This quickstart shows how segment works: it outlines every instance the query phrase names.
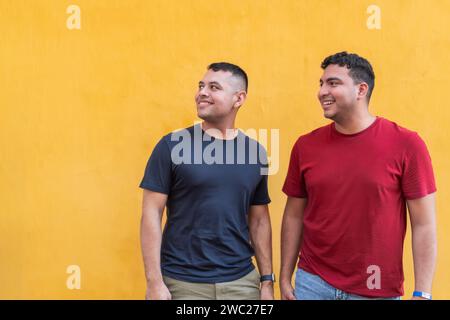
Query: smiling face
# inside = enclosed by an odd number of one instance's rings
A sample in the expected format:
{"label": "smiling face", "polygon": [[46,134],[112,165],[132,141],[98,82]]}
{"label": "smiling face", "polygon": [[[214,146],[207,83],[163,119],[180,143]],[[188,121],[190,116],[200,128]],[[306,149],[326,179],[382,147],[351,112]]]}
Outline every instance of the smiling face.
{"label": "smiling face", "polygon": [[365,96],[367,92],[367,84],[364,83],[356,84],[349,74],[349,69],[345,66],[340,66],[335,64],[331,64],[325,68],[322,76],[320,80],[320,89],[318,93],[318,97],[324,112],[324,117],[337,121],[351,115]]}
{"label": "smiling face", "polygon": [[199,118],[209,122],[215,123],[223,119],[235,116],[239,107],[244,103],[246,93],[243,91],[239,80],[229,71],[218,71],[208,70],[199,84],[198,90],[195,96],[195,100],[197,105],[197,113]]}

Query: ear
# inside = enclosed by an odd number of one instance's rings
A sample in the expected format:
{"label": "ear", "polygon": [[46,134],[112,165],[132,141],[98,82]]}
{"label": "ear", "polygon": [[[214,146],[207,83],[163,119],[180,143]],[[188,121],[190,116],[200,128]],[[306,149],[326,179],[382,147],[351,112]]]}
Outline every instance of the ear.
{"label": "ear", "polygon": [[234,108],[238,108],[242,106],[246,99],[247,93],[245,91],[241,90],[242,91],[238,91],[235,95],[235,101],[233,105]]}
{"label": "ear", "polygon": [[366,98],[369,88],[368,84],[365,82],[363,82],[358,85],[357,100],[364,99]]}

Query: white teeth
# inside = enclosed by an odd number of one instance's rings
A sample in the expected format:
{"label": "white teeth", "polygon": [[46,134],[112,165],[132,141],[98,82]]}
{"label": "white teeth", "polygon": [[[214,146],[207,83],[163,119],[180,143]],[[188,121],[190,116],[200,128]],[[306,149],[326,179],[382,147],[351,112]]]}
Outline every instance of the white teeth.
{"label": "white teeth", "polygon": [[326,105],[330,105],[334,103],[334,101],[324,101],[323,104]]}

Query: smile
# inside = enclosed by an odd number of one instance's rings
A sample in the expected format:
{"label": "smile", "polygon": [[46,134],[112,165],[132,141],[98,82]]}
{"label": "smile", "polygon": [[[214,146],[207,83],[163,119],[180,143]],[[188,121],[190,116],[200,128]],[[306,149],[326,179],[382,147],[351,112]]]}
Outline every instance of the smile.
{"label": "smile", "polygon": [[205,106],[213,104],[212,102],[206,101],[199,101],[198,104],[200,106]]}

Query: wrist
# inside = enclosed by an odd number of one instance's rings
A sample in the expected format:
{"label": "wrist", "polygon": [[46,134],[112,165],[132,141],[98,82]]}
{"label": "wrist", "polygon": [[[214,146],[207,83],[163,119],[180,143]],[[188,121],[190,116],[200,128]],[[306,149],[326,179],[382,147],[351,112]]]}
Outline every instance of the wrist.
{"label": "wrist", "polygon": [[280,284],[290,283],[289,284],[292,282],[292,278],[294,273],[294,271],[288,272],[290,271],[282,270],[281,269],[280,274],[279,280]]}
{"label": "wrist", "polygon": [[261,288],[273,288],[273,282],[271,281],[265,281],[260,283]]}
{"label": "wrist", "polygon": [[284,277],[280,277],[279,283],[280,281],[280,286],[283,285],[283,286],[286,285],[291,285],[292,283],[291,284],[291,279],[289,278]]}
{"label": "wrist", "polygon": [[147,285],[149,286],[153,286],[158,285],[162,283],[163,283],[163,279],[162,276],[158,276],[160,277],[152,277],[147,279]]}

